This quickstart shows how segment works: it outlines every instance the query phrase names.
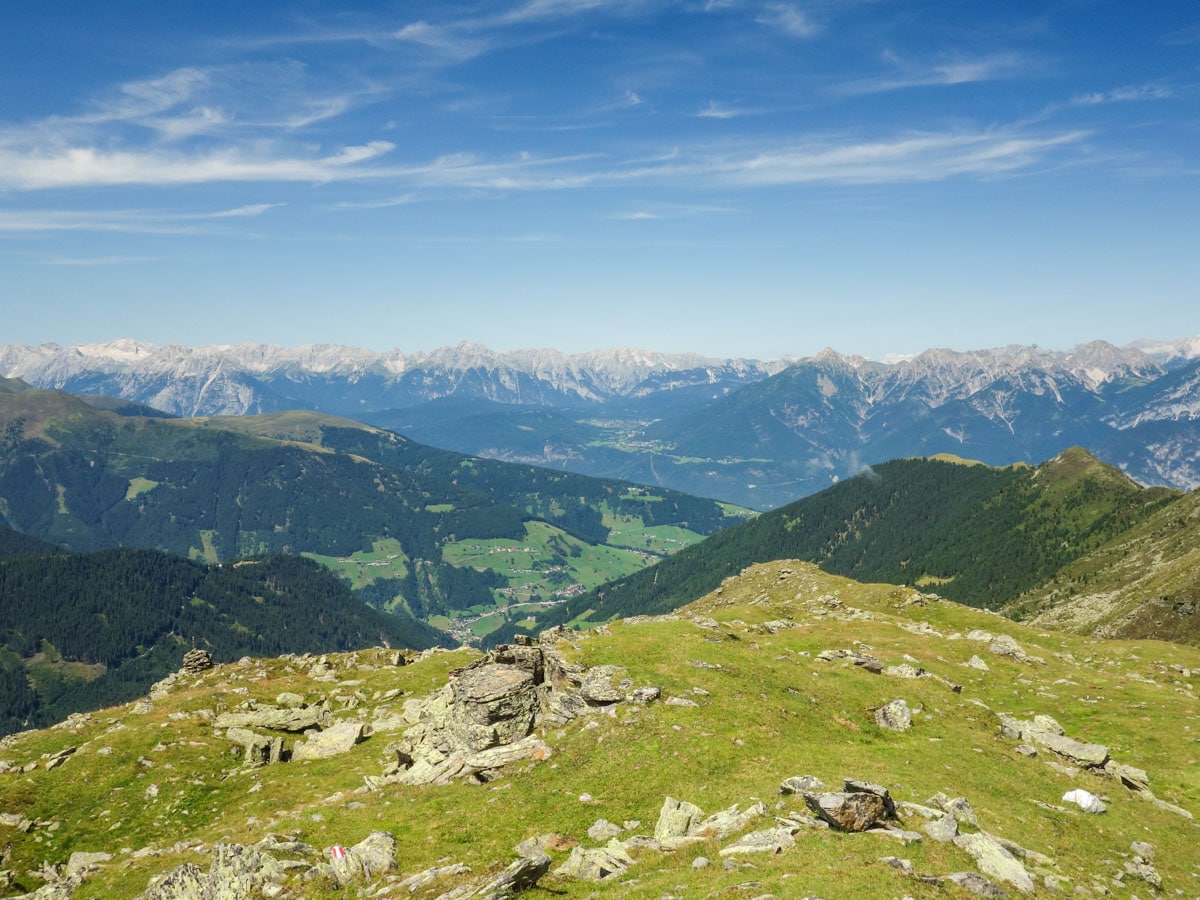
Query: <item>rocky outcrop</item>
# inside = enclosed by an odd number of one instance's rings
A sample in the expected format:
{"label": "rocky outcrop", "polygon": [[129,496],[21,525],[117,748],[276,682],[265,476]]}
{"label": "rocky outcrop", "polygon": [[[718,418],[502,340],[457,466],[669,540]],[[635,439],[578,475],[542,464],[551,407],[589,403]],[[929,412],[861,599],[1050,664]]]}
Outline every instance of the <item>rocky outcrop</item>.
{"label": "rocky outcrop", "polygon": [[581,715],[611,710],[617,704],[628,700],[644,705],[654,701],[661,693],[657,687],[645,686],[635,689],[620,667],[607,665],[587,669],[566,659],[556,645],[567,633],[561,628],[545,632],[536,643],[527,638],[510,645],[501,645],[484,657],[452,673],[450,683],[433,695],[406,703],[404,717],[410,724],[400,741],[388,746],[395,756],[380,777],[368,776],[367,785],[374,789],[388,783],[420,784],[445,783],[463,777],[485,782],[499,776],[502,767],[523,759],[546,759],[552,754],[548,745],[533,732],[539,723],[562,725]]}

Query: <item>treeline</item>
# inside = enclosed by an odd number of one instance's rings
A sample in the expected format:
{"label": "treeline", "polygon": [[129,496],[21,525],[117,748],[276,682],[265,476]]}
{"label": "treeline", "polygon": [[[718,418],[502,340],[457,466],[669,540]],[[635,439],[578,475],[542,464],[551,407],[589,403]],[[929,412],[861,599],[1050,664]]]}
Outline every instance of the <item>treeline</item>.
{"label": "treeline", "polygon": [[[288,556],[273,556],[208,567],[160,551],[119,549],[85,553],[11,557],[0,561],[0,705],[0,732],[51,724],[73,711],[121,702],[145,693],[152,683],[178,668],[183,652],[195,645],[209,650],[219,662],[247,655],[270,656],[291,652],[330,652],[383,644],[419,649],[447,642],[446,636],[400,612],[388,616],[364,605],[332,573],[310,560]],[[71,673],[81,671],[61,662],[95,667],[85,678]]]}
{"label": "treeline", "polygon": [[[830,572],[864,581],[915,585],[968,605],[994,609],[1048,579],[1060,569],[1180,496],[1169,490],[1140,488],[1087,457],[1091,464],[1066,473],[1048,466],[998,469],[922,459],[899,460],[879,465],[827,490],[724,531],[653,566],[559,606],[539,620],[539,629],[566,622],[591,609],[591,620],[670,611],[713,590],[726,578],[755,563],[790,558],[813,562]],[[493,643],[510,639],[515,630],[510,626],[489,637]]]}

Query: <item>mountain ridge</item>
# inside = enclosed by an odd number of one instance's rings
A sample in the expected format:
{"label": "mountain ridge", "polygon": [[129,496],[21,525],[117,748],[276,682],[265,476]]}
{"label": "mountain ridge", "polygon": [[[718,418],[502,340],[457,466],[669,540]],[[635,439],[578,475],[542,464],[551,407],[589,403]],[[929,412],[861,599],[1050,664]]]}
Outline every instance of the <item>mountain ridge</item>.
{"label": "mountain ridge", "polygon": [[[1200,338],[1170,342],[1138,342],[1122,347],[1095,340],[1062,352],[1018,345],[970,352],[933,348],[899,361],[881,362],[826,349],[812,357],[763,362],[617,348],[571,355],[550,350],[498,351],[467,343],[419,354],[385,353],[328,345],[282,348],[268,345],[160,347],[124,340],[110,344],[0,348],[0,372],[46,388],[115,396],[183,415],[245,414],[307,409],[364,420],[458,452],[677,489],[761,509],[773,508],[853,475],[865,464],[898,457],[947,452],[975,456],[992,465],[1043,460],[1069,445],[1081,445],[1144,483],[1189,489],[1200,483]],[[452,401],[473,404],[461,419],[446,413]]]}

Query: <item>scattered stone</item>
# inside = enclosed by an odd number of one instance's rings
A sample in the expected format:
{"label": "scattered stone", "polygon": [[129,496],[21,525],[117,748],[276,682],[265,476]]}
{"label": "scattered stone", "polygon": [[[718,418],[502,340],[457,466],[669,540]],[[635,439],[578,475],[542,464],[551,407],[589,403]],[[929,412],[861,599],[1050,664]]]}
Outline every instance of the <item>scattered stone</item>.
{"label": "scattered stone", "polygon": [[602,818],[596,821],[587,831],[589,838],[598,841],[607,840],[618,836],[621,832],[621,827]]}
{"label": "scattered stone", "polygon": [[745,811],[740,811],[737,804],[713,814],[692,827],[688,834],[689,837],[696,837],[704,839],[724,839],[731,835],[748,827],[751,822],[766,815],[766,806],[761,802],[757,802],[748,807]]}
{"label": "scattered stone", "polygon": [[277,696],[275,701],[277,706],[286,709],[300,709],[305,707],[306,703],[304,697],[297,693],[284,691]]}
{"label": "scattered stone", "polygon": [[1029,744],[1021,743],[1014,748],[1017,753],[1030,758],[1035,758],[1038,754],[1038,750],[1033,746]]}
{"label": "scattered stone", "polygon": [[904,875],[912,875],[914,871],[914,867],[911,861],[903,858],[892,856],[887,856],[879,858],[879,861],[893,868],[899,869]]}
{"label": "scattered stone", "polygon": [[1034,891],[1034,882],[1021,862],[1001,844],[989,835],[981,833],[963,833],[954,838],[953,844],[968,853],[974,858],[979,869],[984,875],[1009,884],[1025,894]]}
{"label": "scattered stone", "polygon": [[977,655],[973,655],[964,665],[977,670],[986,672],[990,670],[990,668],[984,660]]}
{"label": "scattered stone", "polygon": [[404,891],[411,895],[435,881],[450,876],[470,873],[470,868],[465,865],[456,863],[442,866],[434,866],[404,878],[395,884],[395,888],[399,891]]}
{"label": "scattered stone", "polygon": [[980,827],[971,804],[965,797],[950,797],[940,792],[927,800],[927,804],[947,814],[954,816],[958,822],[966,824],[975,828]]}
{"label": "scattered stone", "polygon": [[76,874],[83,873],[96,868],[101,864],[112,859],[112,854],[105,852],[90,852],[76,851],[71,854],[66,865],[65,875],[69,877]]}
{"label": "scattered stone", "polygon": [[613,839],[603,848],[586,849],[578,846],[573,849],[567,861],[555,870],[555,874],[589,881],[606,881],[622,874],[635,863],[619,840]]}
{"label": "scattered stone", "polygon": [[905,700],[897,698],[874,710],[874,718],[877,725],[885,730],[896,731],[905,731],[912,727],[912,713]]}
{"label": "scattered stone", "polygon": [[856,651],[843,649],[835,650],[824,650],[817,654],[816,659],[829,662],[845,659],[851,661],[854,665],[865,669],[875,674],[881,674],[883,670],[882,662],[876,658],[867,654]]}
{"label": "scattered stone", "polygon": [[542,854],[535,858],[522,857],[511,864],[500,874],[479,884],[468,886],[464,889],[458,889],[442,896],[449,900],[508,900],[516,893],[533,888],[541,877],[549,870],[552,861],[548,855]]}
{"label": "scattered stone", "polygon": [[281,737],[267,737],[245,728],[231,726],[226,732],[227,739],[242,747],[243,766],[252,767],[277,763],[283,760],[283,741]]}
{"label": "scattered stone", "polygon": [[1105,813],[1108,807],[1095,795],[1083,789],[1077,789],[1066,792],[1061,800],[1077,805],[1085,812],[1096,814]]}
{"label": "scattered stone", "polygon": [[1082,742],[1066,736],[1062,727],[1052,717],[1040,715],[1029,721],[1002,714],[1000,718],[1001,733],[1006,737],[1050,750],[1069,764],[1091,769],[1104,769],[1110,759],[1108,748],[1101,745]]}
{"label": "scattered stone", "polygon": [[704,856],[694,858],[691,864],[692,869],[697,870],[705,868],[710,865],[710,861]]}
{"label": "scattered stone", "polygon": [[669,706],[688,707],[698,707],[698,703],[688,698],[677,696],[671,696],[664,703]]}
{"label": "scattered stone", "polygon": [[776,827],[747,834],[720,850],[719,854],[723,857],[754,853],[762,853],[766,852],[778,854],[794,846],[795,842],[792,836],[793,830],[786,827]]}
{"label": "scattered stone", "polygon": [[997,655],[1010,657],[1023,664],[1031,664],[1046,665],[1043,658],[1027,654],[1017,641],[1009,635],[1001,634],[995,636],[991,641],[988,647],[989,651]]}
{"label": "scattered stone", "polygon": [[1000,887],[981,875],[971,872],[958,872],[946,876],[946,880],[954,883],[975,895],[987,898],[1008,898],[1009,894]]}
{"label": "scattered stone", "polygon": [[946,814],[939,818],[926,822],[922,829],[926,835],[935,841],[944,843],[951,842],[958,835],[958,822],[954,815]]}
{"label": "scattered stone", "polygon": [[661,688],[654,686],[645,686],[635,689],[629,696],[629,701],[638,705],[648,705],[661,697]]}
{"label": "scattered stone", "polygon": [[1136,792],[1149,791],[1149,777],[1144,770],[1117,762],[1110,758],[1104,763],[1104,772],[1111,777],[1117,779],[1127,788]]}
{"label": "scattered stone", "polygon": [[799,794],[824,790],[826,786],[821,780],[811,775],[789,777],[780,784],[779,793],[784,795]]}
{"label": "scattered stone", "polygon": [[1152,863],[1155,855],[1153,846],[1146,842],[1134,841],[1130,848],[1134,855],[1132,860],[1128,861],[1124,864],[1124,872],[1147,883],[1156,889],[1161,889],[1162,885],[1161,876]]}

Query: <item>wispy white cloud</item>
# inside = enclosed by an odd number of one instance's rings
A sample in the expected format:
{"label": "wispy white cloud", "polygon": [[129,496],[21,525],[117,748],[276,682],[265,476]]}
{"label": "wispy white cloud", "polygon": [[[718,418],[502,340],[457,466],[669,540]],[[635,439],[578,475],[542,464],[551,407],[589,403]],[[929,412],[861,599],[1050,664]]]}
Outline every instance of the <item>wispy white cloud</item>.
{"label": "wispy white cloud", "polygon": [[872,94],[921,87],[961,85],[1017,77],[1028,73],[1031,67],[1029,62],[1014,54],[1001,54],[973,60],[964,59],[930,65],[916,65],[902,62],[889,53],[886,59],[898,66],[895,73],[845,82],[834,88],[835,93],[847,96]]}
{"label": "wispy white cloud", "polygon": [[217,232],[216,226],[205,223],[213,220],[240,219],[253,217],[285,204],[253,204],[226,210],[189,212],[140,209],[90,210],[33,209],[25,210],[12,209],[0,210],[0,233],[25,233],[78,231],[173,235],[213,234]]}
{"label": "wispy white cloud", "polygon": [[1175,96],[1173,91],[1161,85],[1147,84],[1143,85],[1130,85],[1103,92],[1091,92],[1074,96],[1070,102],[1075,105],[1097,105],[1111,103],[1134,102],[1169,99]]}
{"label": "wispy white cloud", "polygon": [[622,221],[635,221],[656,220],[661,218],[660,215],[644,210],[616,214],[609,218]]}
{"label": "wispy white cloud", "polygon": [[711,101],[695,113],[695,117],[725,120],[758,114],[757,110],[732,107],[715,101]]}
{"label": "wispy white cloud", "polygon": [[755,18],[757,22],[791,37],[800,38],[807,38],[815,35],[821,30],[805,13],[792,4],[784,3],[770,3],[765,8],[764,12]]}
{"label": "wispy white cloud", "polygon": [[1027,171],[1046,163],[1055,153],[1082,140],[1087,133],[1079,131],[1040,135],[1014,130],[986,130],[982,131],[914,133],[876,141],[818,141],[747,154],[717,155],[701,161],[698,168],[715,181],[745,186],[777,186],[815,183],[876,184],[944,181],[956,177],[994,177]]}
{"label": "wispy white cloud", "polygon": [[270,210],[286,205],[282,203],[261,203],[259,204],[252,204],[208,214],[204,217],[213,218],[232,218],[251,217],[260,215]]}
{"label": "wispy white cloud", "polygon": [[369,168],[358,165],[390,152],[396,146],[390,142],[372,141],[365,145],[344,147],[330,156],[306,158],[286,154],[274,155],[264,150],[252,152],[239,148],[190,153],[154,148],[108,151],[89,146],[58,148],[38,148],[26,151],[0,144],[0,188],[23,191],[63,188],[123,185],[173,185],[221,182],[252,182],[293,181],[319,183],[366,177],[372,174]]}
{"label": "wispy white cloud", "polygon": [[341,210],[365,210],[390,208],[407,205],[416,201],[417,195],[411,192],[396,196],[379,199],[363,201],[344,201],[334,204],[333,208]]}
{"label": "wispy white cloud", "polygon": [[418,44],[439,52],[452,59],[462,61],[475,58],[488,50],[491,45],[487,39],[470,33],[461,27],[432,25],[424,21],[418,21],[407,24],[391,34],[396,41]]}

